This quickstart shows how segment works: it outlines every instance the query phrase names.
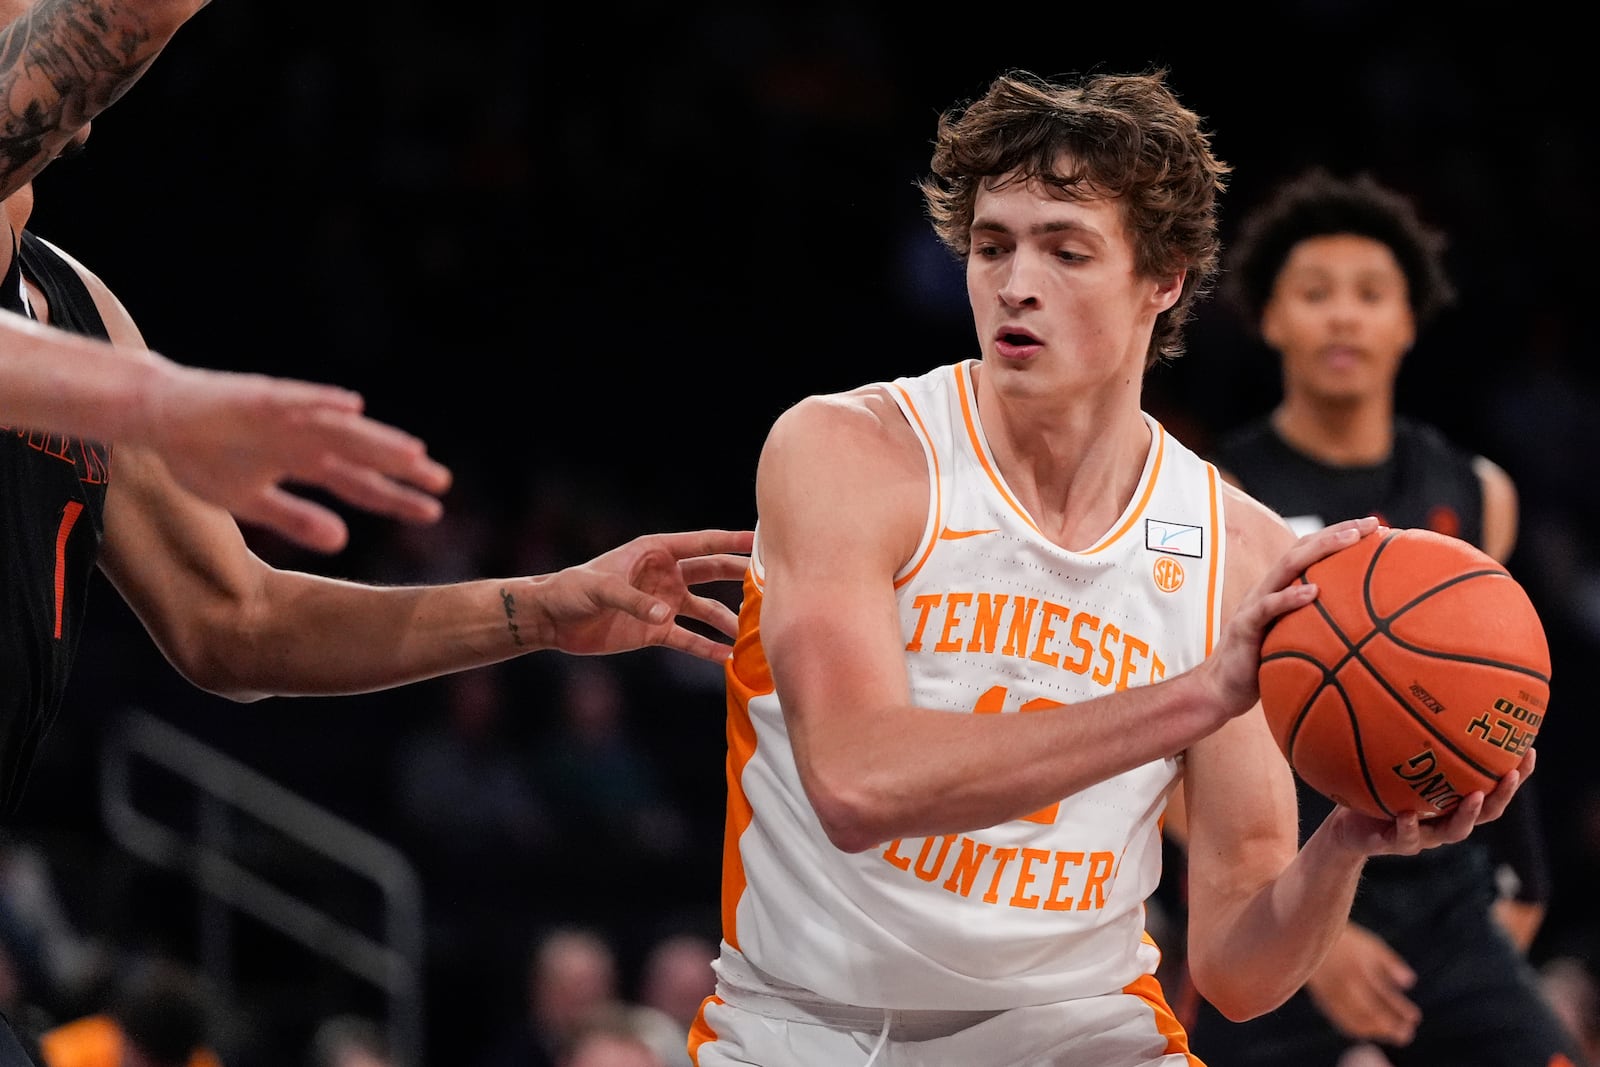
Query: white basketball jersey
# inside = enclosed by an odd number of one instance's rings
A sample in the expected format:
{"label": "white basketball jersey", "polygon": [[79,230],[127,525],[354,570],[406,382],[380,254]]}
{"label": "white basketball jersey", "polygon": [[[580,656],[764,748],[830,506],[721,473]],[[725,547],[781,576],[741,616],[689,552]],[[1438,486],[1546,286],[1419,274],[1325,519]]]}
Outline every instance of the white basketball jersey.
{"label": "white basketball jersey", "polygon": [[[901,1009],[985,1010],[1117,992],[1156,970],[1160,952],[1145,933],[1145,902],[1161,878],[1160,818],[1180,767],[1176,758],[1159,759],[1073,795],[1026,818],[961,834],[896,840],[855,855],[832,846],[804,796],[759,637],[762,579],[758,532],[735,651],[729,663],[729,818],[723,894],[725,940],[760,971],[839,1003]],[[1097,544],[1077,553],[1046,540],[1000,476],[979,423],[969,361],[887,383],[925,447],[930,478],[927,525],[919,550],[895,580],[913,702],[957,714],[1023,714],[1068,705],[1177,674],[1202,662],[1219,633],[1223,532],[1218,473],[1146,415],[1153,442],[1128,509]]]}

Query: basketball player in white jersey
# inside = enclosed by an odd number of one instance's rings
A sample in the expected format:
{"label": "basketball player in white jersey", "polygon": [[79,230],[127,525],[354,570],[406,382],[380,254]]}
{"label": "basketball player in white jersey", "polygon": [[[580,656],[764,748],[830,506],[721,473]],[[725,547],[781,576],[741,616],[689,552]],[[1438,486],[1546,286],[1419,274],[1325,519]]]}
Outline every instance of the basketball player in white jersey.
{"label": "basketball player in white jersey", "polygon": [[1268,622],[1316,596],[1295,578],[1308,564],[1379,528],[1376,518],[1347,521],[1298,539],[1277,516],[1234,488],[1141,409],[1141,379],[1154,361],[1182,354],[1181,326],[1216,269],[1215,199],[1227,175],[1196,115],[1177,102],[1159,73],[1054,84],[1019,73],[998,77],[981,99],[944,115],[924,194],[937,233],[965,262],[979,356],[903,379],[800,401],[777,419],[758,462],[758,528],[728,680],[729,793],[718,992],[704,1003],[689,1044],[698,1066],[1135,1067],[1198,1064],[1154,977],[1160,950],[1144,932],[1144,902],[1160,880],[1160,817],[1173,790],[1186,790],[1192,846],[1189,957],[1196,985],[1229,1016],[1244,1019],[1278,1006],[1305,980],[1342,926],[1366,858],[1458,841],[1502,811],[1533,760],[1438,820],[1377,820],[1338,808],[1298,852],[1294,786],[1257,705],[1259,645]]}

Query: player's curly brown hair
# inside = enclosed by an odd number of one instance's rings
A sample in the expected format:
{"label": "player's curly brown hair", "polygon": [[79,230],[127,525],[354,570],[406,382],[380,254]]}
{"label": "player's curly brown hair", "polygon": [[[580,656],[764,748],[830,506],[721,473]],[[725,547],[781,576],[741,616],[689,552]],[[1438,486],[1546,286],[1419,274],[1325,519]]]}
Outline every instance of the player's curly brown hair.
{"label": "player's curly brown hair", "polygon": [[1121,199],[1139,273],[1155,278],[1187,270],[1178,301],[1157,318],[1146,360],[1147,369],[1162,359],[1175,359],[1184,352],[1183,330],[1197,298],[1209,291],[1218,269],[1220,249],[1216,201],[1232,168],[1214,155],[1200,116],[1180,103],[1167,85],[1165,69],[1130,75],[1096,74],[1071,82],[1052,81],[1026,71],[1010,70],[995,78],[981,97],[946,110],[939,119],[930,173],[919,181],[927,213],[940,240],[963,260],[970,252],[970,230],[978,189],[1001,178],[1043,181],[1065,198],[1107,197]]}

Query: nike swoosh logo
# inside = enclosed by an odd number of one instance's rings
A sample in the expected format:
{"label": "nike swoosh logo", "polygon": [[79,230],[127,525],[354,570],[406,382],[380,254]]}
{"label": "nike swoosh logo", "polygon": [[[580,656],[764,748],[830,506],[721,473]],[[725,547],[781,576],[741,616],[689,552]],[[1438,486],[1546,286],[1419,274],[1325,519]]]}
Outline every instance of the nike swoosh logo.
{"label": "nike swoosh logo", "polygon": [[946,540],[956,540],[998,532],[998,529],[957,530],[946,528],[939,533],[939,539]]}

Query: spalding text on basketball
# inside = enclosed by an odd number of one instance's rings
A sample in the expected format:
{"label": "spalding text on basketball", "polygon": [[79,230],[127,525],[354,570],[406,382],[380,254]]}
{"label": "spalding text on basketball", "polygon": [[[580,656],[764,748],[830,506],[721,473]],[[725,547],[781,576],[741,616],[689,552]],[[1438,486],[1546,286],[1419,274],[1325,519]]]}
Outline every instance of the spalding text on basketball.
{"label": "spalding text on basketball", "polygon": [[1436,770],[1437,758],[1433,750],[1429,748],[1403,762],[1395,765],[1390,769],[1415,793],[1439,812],[1445,812],[1457,805],[1462,798],[1460,791],[1441,773]]}

